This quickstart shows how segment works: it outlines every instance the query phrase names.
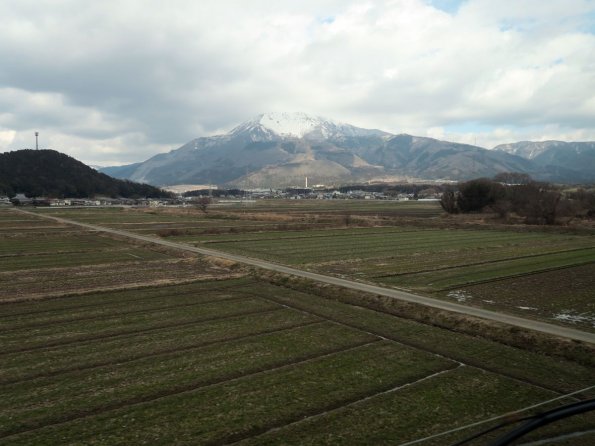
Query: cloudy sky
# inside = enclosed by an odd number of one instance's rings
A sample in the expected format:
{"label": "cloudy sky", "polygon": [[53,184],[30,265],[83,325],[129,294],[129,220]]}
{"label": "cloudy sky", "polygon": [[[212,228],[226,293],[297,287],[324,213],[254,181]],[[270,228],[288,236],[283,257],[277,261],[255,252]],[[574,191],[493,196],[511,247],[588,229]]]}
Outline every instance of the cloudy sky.
{"label": "cloudy sky", "polygon": [[40,147],[57,149],[92,165],[115,165],[141,161],[157,153],[173,149],[196,137],[221,133],[264,111],[302,111],[363,127],[472,143],[489,148],[499,143],[530,139],[595,140],[595,0],[375,0],[266,0],[177,0],[163,1],[141,0],[0,0],[0,152],[35,147],[34,131],[40,131]]}

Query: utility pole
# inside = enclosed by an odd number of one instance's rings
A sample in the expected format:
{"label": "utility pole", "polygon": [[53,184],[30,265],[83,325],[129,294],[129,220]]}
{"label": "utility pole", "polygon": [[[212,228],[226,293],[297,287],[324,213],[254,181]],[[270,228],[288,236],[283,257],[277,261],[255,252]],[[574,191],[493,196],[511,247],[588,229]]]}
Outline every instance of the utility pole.
{"label": "utility pole", "polygon": [[39,132],[37,131],[35,132],[36,144],[36,150],[38,150],[38,140]]}

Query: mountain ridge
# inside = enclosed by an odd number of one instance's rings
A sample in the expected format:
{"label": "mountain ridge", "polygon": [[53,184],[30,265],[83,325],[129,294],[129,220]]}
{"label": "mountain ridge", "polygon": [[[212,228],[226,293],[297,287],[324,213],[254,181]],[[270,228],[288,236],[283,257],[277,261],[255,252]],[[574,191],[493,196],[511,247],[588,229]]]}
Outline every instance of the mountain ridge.
{"label": "mountain ridge", "polygon": [[515,146],[498,150],[489,150],[476,146],[405,134],[393,134],[375,129],[365,129],[321,117],[297,112],[293,113],[263,113],[238,125],[226,134],[195,138],[177,149],[154,156],[143,162],[131,165],[100,169],[119,178],[160,185],[169,185],[185,183],[245,187],[282,187],[303,184],[305,176],[311,178],[311,184],[344,184],[350,182],[400,180],[409,179],[458,181],[483,176],[490,177],[501,172],[516,172],[527,173],[538,179],[558,182],[595,181],[595,173],[586,171],[583,164],[573,159],[570,165],[560,156],[551,159],[559,160],[558,165],[521,156],[526,152]]}

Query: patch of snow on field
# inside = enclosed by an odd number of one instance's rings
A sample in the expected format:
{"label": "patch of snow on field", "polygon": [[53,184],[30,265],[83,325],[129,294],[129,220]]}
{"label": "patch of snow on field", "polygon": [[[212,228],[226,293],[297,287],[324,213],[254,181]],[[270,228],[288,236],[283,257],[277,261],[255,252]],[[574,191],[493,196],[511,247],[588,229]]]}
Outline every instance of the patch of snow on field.
{"label": "patch of snow on field", "polygon": [[489,303],[490,304],[494,304],[495,302],[494,300],[484,299],[483,298],[483,302]]}
{"label": "patch of snow on field", "polygon": [[459,302],[465,302],[473,296],[467,292],[463,290],[453,290],[448,293],[447,296],[448,297],[452,298]]}
{"label": "patch of snow on field", "polygon": [[538,308],[533,307],[521,306],[516,307],[522,310],[537,310]]}
{"label": "patch of snow on field", "polygon": [[555,315],[554,319],[565,322],[574,323],[572,324],[579,323],[590,323],[595,328],[595,315],[587,313],[577,313],[572,310],[563,310],[563,311]]}

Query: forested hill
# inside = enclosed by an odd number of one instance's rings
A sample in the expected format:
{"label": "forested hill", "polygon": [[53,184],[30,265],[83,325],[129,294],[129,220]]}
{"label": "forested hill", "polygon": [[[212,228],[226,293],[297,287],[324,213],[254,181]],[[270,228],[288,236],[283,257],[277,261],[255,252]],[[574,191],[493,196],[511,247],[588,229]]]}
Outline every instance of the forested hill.
{"label": "forested hill", "polygon": [[126,180],[119,180],[98,172],[79,161],[69,156],[53,150],[33,150],[27,149],[0,154],[0,195],[13,196],[17,193],[23,193],[30,197],[37,197],[41,196],[58,198],[67,197],[77,198],[84,197],[92,197],[97,195],[115,197],[168,197],[169,193],[155,187]]}

